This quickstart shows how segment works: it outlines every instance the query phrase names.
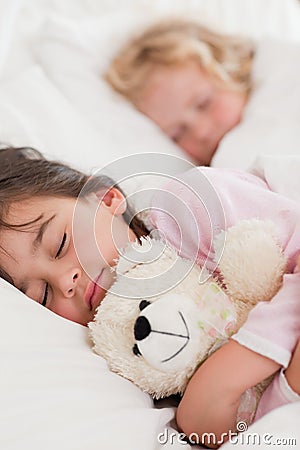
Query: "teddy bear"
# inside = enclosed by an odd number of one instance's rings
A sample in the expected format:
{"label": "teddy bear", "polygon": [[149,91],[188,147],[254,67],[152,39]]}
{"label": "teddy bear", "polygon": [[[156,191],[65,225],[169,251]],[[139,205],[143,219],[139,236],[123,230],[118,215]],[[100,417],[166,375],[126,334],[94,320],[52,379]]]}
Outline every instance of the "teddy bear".
{"label": "teddy bear", "polygon": [[286,260],[278,240],[275,226],[271,221],[243,220],[219,234],[213,242],[213,257],[216,269],[212,273],[186,259],[182,258],[170,244],[160,239],[142,238],[140,243],[136,242],[125,249],[116,266],[116,281],[99,306],[93,322],[89,324],[90,333],[96,353],[105,358],[111,370],[130,380],[144,391],[158,399],[172,394],[183,393],[190,378],[202,362],[228,340],[240,327],[245,321],[250,310],[257,302],[270,300],[281,286],[286,264]]}

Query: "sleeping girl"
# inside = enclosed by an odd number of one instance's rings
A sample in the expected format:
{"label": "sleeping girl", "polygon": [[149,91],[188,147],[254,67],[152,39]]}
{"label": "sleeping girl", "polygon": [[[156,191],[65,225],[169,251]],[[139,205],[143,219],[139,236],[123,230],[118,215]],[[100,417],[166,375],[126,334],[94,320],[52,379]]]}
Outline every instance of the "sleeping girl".
{"label": "sleeping girl", "polygon": [[[112,87],[116,91],[132,103],[142,113],[148,117],[191,158],[196,165],[211,165],[217,167],[227,167],[248,168],[254,162],[255,156],[264,153],[275,155],[298,154],[298,146],[294,143],[299,141],[300,91],[297,77],[300,47],[294,44],[279,42],[268,39],[252,42],[244,37],[222,34],[204,26],[196,21],[184,19],[164,19],[141,32],[137,32],[128,43],[119,49],[106,70],[104,77]],[[292,86],[290,90],[294,95],[287,95],[286,86]]]}
{"label": "sleeping girl", "polygon": [[195,22],[184,20],[169,20],[151,26],[124,46],[113,60],[106,72],[105,78],[114,89],[126,97],[143,113],[151,119],[199,165],[208,165],[224,136],[240,122],[252,88],[251,70],[254,54],[254,45],[246,39],[219,34]]}
{"label": "sleeping girl", "polygon": [[[237,412],[240,396],[248,389],[275,373],[275,378],[261,399],[256,418],[285,403],[299,400],[300,344],[300,306],[299,297],[300,273],[296,271],[300,236],[300,208],[298,204],[270,190],[265,182],[254,176],[241,171],[196,167],[175,178],[155,194],[149,221],[185,257],[196,253],[196,263],[209,259],[210,242],[215,227],[226,229],[242,219],[253,218],[273,221],[277,227],[280,241],[287,258],[287,268],[282,287],[271,302],[258,304],[251,312],[245,324],[230,340],[203,363],[192,378],[178,407],[177,418],[178,425],[186,434],[197,433],[200,437],[205,433],[213,433],[218,437],[230,430],[235,431]],[[148,229],[128,207],[125,196],[115,183],[107,177],[88,176],[61,163],[44,159],[40,153],[32,149],[0,149],[0,275],[35,301],[57,314],[83,325],[92,320],[96,310],[114,281],[113,267],[125,245],[149,233]],[[197,234],[192,233],[191,223],[181,211],[180,204],[190,209],[197,225]],[[79,204],[80,214],[74,223],[74,212]],[[182,238],[178,240],[179,230]]]}

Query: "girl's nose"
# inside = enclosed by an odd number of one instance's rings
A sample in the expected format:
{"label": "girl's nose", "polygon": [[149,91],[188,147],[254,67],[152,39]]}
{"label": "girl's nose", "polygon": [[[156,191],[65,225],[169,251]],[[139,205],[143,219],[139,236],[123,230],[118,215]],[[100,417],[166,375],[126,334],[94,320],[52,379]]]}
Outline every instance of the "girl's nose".
{"label": "girl's nose", "polygon": [[192,124],[191,129],[191,137],[196,141],[199,143],[202,143],[207,141],[211,138],[213,131],[211,124],[208,120],[203,120],[200,124],[196,121]]}
{"label": "girl's nose", "polygon": [[60,279],[60,288],[64,296],[70,298],[74,296],[75,295],[77,286],[79,281],[81,277],[81,270],[79,269],[73,269],[66,273]]}

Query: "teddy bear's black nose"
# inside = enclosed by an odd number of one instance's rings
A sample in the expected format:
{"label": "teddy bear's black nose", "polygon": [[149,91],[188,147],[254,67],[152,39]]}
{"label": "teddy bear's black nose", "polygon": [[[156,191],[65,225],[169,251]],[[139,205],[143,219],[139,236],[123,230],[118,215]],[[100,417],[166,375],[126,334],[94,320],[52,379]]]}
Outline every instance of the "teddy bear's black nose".
{"label": "teddy bear's black nose", "polygon": [[151,328],[150,324],[148,320],[145,316],[139,316],[136,321],[134,327],[134,335],[136,340],[139,341],[140,341],[146,338],[151,332]]}

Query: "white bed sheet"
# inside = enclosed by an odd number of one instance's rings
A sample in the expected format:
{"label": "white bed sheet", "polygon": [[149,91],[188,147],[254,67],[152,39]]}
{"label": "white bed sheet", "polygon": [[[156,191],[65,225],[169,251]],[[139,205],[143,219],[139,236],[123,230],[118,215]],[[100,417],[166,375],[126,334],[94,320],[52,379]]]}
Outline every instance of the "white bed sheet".
{"label": "white bed sheet", "polygon": [[[176,12],[196,16],[225,31],[246,33],[258,40],[266,36],[300,43],[299,4],[297,0],[215,0],[67,0],[0,0],[0,140],[17,145],[34,145],[51,157],[62,159],[86,170],[109,164],[113,160],[130,154],[153,151],[183,157],[182,152],[173,144],[149,121],[111,91],[99,78],[112,55],[134,28],[163,15]],[[85,328],[67,321],[43,309],[5,283],[0,282],[1,311],[1,358],[4,369],[0,374],[1,394],[0,448],[8,450],[32,450],[56,448],[63,450],[89,449],[132,450],[181,449],[183,444],[175,437],[172,444],[160,445],[157,440],[158,434],[164,431],[174,416],[173,407],[156,409],[149,398],[129,383],[109,372],[102,360],[91,352]],[[267,431],[277,431],[283,417],[291,423],[299,416],[300,405],[293,405],[266,417],[253,426],[254,431],[264,425]],[[178,170],[186,168],[186,162],[178,160]],[[246,138],[241,135],[236,138],[236,146]]]}

